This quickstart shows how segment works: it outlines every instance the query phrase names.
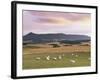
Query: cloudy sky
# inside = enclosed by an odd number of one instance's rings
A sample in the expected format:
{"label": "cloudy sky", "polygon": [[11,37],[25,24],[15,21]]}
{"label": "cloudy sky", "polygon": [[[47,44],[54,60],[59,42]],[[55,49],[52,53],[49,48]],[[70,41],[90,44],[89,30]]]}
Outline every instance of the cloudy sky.
{"label": "cloudy sky", "polygon": [[63,12],[55,12],[47,11],[49,12],[45,11],[32,11],[24,10],[23,13],[23,35],[27,34],[27,33],[31,32],[39,34],[53,33],[57,33],[72,34],[86,35],[90,36],[91,32],[91,14],[87,13],[79,13]]}

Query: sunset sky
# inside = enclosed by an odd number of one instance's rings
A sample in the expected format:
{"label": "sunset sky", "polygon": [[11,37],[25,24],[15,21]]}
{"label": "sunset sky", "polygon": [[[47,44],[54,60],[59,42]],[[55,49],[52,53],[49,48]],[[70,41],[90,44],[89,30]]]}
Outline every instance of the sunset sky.
{"label": "sunset sky", "polygon": [[30,11],[24,10],[23,13],[23,35],[27,34],[27,33],[31,32],[39,34],[55,33],[73,34],[86,35],[90,36],[91,32],[91,14],[87,13],[79,13],[63,12],[55,12],[47,11],[49,12],[45,11]]}

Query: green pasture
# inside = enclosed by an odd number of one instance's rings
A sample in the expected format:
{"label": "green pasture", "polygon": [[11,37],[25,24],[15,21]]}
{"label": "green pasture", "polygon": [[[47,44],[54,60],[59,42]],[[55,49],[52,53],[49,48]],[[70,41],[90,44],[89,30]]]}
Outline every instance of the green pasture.
{"label": "green pasture", "polygon": [[[32,69],[47,68],[56,68],[71,67],[75,67],[90,66],[91,65],[90,62],[91,64],[90,55],[90,51],[86,52],[68,52],[64,53],[60,52],[56,53],[50,53],[50,51],[46,53],[42,53],[42,51],[39,53],[31,52],[35,54],[23,54],[23,69]],[[49,60],[47,60],[47,58],[49,55]],[[62,59],[59,59],[59,55],[61,58]]]}

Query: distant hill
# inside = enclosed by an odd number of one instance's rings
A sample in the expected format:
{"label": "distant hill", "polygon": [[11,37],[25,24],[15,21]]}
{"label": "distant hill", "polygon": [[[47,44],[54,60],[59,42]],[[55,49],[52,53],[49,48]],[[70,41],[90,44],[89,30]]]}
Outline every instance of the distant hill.
{"label": "distant hill", "polygon": [[90,40],[90,37],[85,35],[79,35],[65,34],[61,33],[51,34],[36,34],[31,32],[23,36],[23,41],[27,43],[39,43],[52,42],[56,42],[69,41],[85,41]]}

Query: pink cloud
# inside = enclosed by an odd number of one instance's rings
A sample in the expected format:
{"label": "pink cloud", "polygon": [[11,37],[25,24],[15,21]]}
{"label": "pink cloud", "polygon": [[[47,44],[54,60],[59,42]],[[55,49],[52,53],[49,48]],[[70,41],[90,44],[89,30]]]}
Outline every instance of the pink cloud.
{"label": "pink cloud", "polygon": [[91,15],[88,13],[79,13],[63,12],[52,12],[48,11],[50,12],[44,11],[29,11],[25,10],[24,12],[23,10],[23,34],[25,34],[30,32],[41,33],[59,33],[74,34],[90,34],[91,32],[91,24],[90,26],[91,22],[90,24],[91,19]]}
{"label": "pink cloud", "polygon": [[34,17],[35,14],[35,16],[39,16],[42,17],[40,16],[47,17],[51,17],[49,16],[56,17],[62,17],[67,19],[70,20],[74,21],[79,20],[86,17],[89,18],[90,16],[90,14],[88,13],[79,13],[65,12],[54,12],[44,11],[46,12],[42,11],[30,11],[30,15],[31,13]]}

